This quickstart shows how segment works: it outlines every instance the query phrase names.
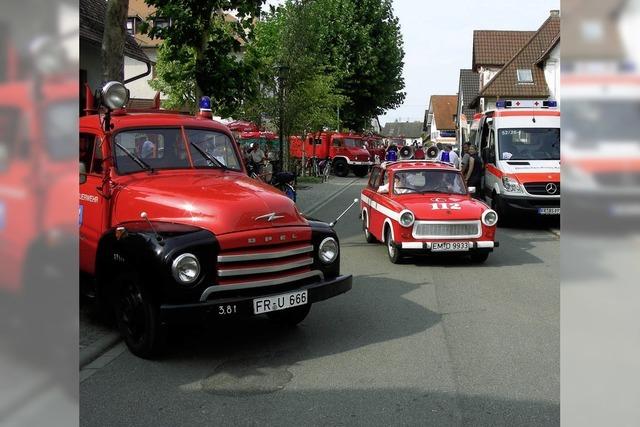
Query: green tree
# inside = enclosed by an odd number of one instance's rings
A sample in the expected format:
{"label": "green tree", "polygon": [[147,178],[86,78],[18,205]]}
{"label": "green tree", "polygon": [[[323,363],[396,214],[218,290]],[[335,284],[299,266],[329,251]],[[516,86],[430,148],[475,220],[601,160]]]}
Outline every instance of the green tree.
{"label": "green tree", "polygon": [[[169,105],[176,107],[182,101],[193,108],[200,97],[205,94],[211,96],[213,109],[220,115],[227,116],[236,111],[252,87],[249,80],[252,75],[252,71],[241,58],[242,49],[248,39],[253,21],[260,13],[260,8],[264,0],[146,0],[147,4],[154,6],[157,10],[154,17],[171,18],[171,26],[165,27],[153,26],[146,29],[150,36],[162,38],[163,44],[158,57],[157,80],[153,85],[156,90],[160,90],[169,96]],[[238,21],[226,19],[225,12],[235,10]]]}
{"label": "green tree", "polygon": [[108,0],[106,8],[105,24],[101,49],[103,81],[109,81],[116,80],[121,82],[124,81],[124,48],[127,35],[125,29],[125,25],[127,14],[129,0]]}

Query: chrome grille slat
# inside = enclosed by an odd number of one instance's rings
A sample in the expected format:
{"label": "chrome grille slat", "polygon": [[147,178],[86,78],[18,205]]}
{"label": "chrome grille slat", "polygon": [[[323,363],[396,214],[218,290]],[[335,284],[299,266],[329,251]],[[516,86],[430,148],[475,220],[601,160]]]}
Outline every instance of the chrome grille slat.
{"label": "chrome grille slat", "polygon": [[313,264],[313,258],[308,258],[306,259],[298,260],[284,264],[269,266],[250,267],[246,268],[222,269],[218,269],[218,277],[230,277],[247,275],[258,274],[271,273],[289,270]]}
{"label": "chrome grille slat", "polygon": [[415,222],[412,234],[414,238],[424,239],[425,238],[451,238],[455,239],[468,238],[476,238],[481,236],[481,230],[480,221],[417,221]]}
{"label": "chrome grille slat", "polygon": [[269,260],[281,258],[307,253],[313,251],[313,245],[308,245],[303,247],[279,251],[246,253],[233,255],[220,255],[216,258],[218,262],[233,262],[252,261]]}

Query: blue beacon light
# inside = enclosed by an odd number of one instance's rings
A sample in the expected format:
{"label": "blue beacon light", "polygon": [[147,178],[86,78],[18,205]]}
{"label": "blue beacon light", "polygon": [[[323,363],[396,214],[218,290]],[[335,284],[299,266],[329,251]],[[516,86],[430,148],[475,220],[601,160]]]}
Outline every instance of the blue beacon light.
{"label": "blue beacon light", "polygon": [[202,96],[200,100],[199,105],[200,111],[206,111],[211,112],[211,101],[210,97],[206,96]]}

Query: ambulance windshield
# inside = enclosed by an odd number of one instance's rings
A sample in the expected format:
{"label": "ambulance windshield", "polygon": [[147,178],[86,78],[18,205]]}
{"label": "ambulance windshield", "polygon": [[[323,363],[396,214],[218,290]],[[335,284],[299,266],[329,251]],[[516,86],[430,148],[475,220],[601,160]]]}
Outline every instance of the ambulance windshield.
{"label": "ambulance windshield", "polygon": [[498,149],[500,160],[560,160],[560,128],[504,128],[498,130]]}

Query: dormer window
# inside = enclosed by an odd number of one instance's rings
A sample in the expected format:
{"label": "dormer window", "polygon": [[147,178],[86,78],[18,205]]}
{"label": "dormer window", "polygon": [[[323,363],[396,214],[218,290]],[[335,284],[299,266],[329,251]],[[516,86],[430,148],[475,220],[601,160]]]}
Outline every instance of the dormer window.
{"label": "dormer window", "polygon": [[164,29],[170,27],[171,23],[169,18],[157,17],[155,18],[154,19],[154,26],[157,28]]}
{"label": "dormer window", "polygon": [[533,83],[533,79],[532,70],[530,69],[517,69],[517,79],[518,83]]}
{"label": "dormer window", "polygon": [[128,17],[126,23],[126,29],[128,34],[133,35],[135,34],[136,30],[136,18],[134,17]]}

